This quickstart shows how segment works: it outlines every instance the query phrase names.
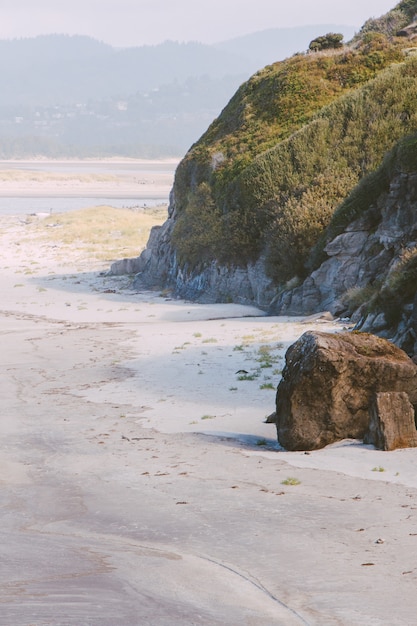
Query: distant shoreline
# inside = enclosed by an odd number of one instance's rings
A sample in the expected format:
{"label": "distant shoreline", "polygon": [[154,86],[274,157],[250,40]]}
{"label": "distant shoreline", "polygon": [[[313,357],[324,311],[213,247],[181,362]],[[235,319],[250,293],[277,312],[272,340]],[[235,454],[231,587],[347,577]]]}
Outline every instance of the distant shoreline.
{"label": "distant shoreline", "polygon": [[79,163],[98,164],[102,163],[119,164],[170,164],[174,165],[179,163],[182,157],[174,158],[148,159],[144,159],[124,157],[109,157],[97,158],[93,157],[79,158],[52,158],[38,156],[40,157],[16,159],[0,159],[0,166],[7,164],[29,164],[33,163],[40,164],[61,164],[75,164]]}
{"label": "distant shoreline", "polygon": [[8,215],[48,211],[52,209],[53,213],[91,206],[109,205],[117,207],[132,206],[167,206],[174,180],[176,161],[108,160],[43,160],[0,161],[0,215]]}
{"label": "distant shoreline", "polygon": [[30,161],[0,161],[0,198],[21,199],[75,199],[117,199],[137,203],[157,200],[167,204],[173,184],[177,161],[107,160],[54,160],[44,159]]}
{"label": "distant shoreline", "polygon": [[18,192],[4,191],[0,189],[0,198],[6,199],[9,198],[24,198],[28,199],[33,198],[102,198],[111,199],[123,199],[135,201],[141,201],[144,199],[157,200],[161,200],[161,204],[168,204],[168,197],[162,193],[139,193],[135,194],[127,191],[126,192],[110,193],[101,189],[95,190],[90,190],[80,189],[80,191],[66,191],[61,193],[53,191],[36,191],[30,190]]}

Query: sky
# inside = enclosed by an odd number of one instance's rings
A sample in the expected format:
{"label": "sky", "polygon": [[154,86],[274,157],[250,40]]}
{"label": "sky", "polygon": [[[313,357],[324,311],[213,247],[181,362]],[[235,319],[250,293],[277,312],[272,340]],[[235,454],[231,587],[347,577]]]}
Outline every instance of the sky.
{"label": "sky", "polygon": [[378,17],[394,7],[399,0],[149,0],[0,0],[0,39],[9,39],[54,33],[87,35],[116,47],[127,47],[157,44],[167,40],[184,42],[197,41],[204,43],[215,43],[250,33],[270,28],[287,27],[312,24],[334,24],[360,27],[369,17]]}

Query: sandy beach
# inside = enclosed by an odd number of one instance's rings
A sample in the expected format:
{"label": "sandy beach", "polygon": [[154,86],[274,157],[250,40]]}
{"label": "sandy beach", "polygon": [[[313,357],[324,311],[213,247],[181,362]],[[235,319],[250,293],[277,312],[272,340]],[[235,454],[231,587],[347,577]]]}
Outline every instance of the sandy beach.
{"label": "sandy beach", "polygon": [[87,247],[58,242],[52,222],[39,218],[5,216],[0,221],[2,405],[0,427],[1,536],[0,549],[0,626],[236,626],[311,626],[410,626],[417,611],[417,450],[379,451],[355,441],[345,441],[321,451],[288,453],[277,446],[275,426],[263,423],[272,410],[286,348],[309,328],[344,331],[341,322],[265,317],[261,310],[235,305],[203,305],[173,300],[168,293],[131,291],[129,277],[107,277],[108,259],[95,257]]}

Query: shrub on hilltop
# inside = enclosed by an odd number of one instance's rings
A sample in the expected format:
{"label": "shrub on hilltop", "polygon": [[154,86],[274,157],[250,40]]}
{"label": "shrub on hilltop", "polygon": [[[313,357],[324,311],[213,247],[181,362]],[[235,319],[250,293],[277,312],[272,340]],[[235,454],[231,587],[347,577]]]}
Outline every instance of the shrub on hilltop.
{"label": "shrub on hilltop", "polygon": [[317,51],[329,49],[337,49],[343,47],[343,34],[337,33],[329,33],[325,35],[316,38],[310,42],[309,46],[309,50],[313,51]]}

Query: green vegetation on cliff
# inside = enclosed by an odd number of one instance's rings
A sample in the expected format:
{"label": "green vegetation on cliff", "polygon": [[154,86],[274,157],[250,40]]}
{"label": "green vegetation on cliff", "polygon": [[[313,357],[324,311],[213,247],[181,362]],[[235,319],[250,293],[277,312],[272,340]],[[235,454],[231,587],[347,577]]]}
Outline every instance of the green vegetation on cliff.
{"label": "green vegetation on cliff", "polygon": [[381,194],[388,191],[390,182],[397,173],[408,173],[417,171],[417,134],[408,136],[397,143],[391,151],[386,154],[379,168],[362,178],[359,183],[338,207],[334,213],[326,229],[323,234],[323,238],[317,243],[313,265],[318,266],[325,242],[333,239],[344,231],[349,224],[358,218],[377,201]]}
{"label": "green vegetation on cliff", "polygon": [[400,138],[417,131],[417,59],[407,37],[395,36],[398,30],[410,23],[417,11],[417,1],[404,0],[384,17],[367,22],[351,44],[340,49],[297,55],[263,69],[240,88],[219,117],[188,153],[178,168],[175,182],[176,220],[172,240],[180,264],[196,272],[214,259],[222,265],[245,265],[262,257],[268,274],[278,286],[295,276],[303,277],[309,267],[311,250],[325,230],[335,211],[363,177],[377,169],[386,154]]}

